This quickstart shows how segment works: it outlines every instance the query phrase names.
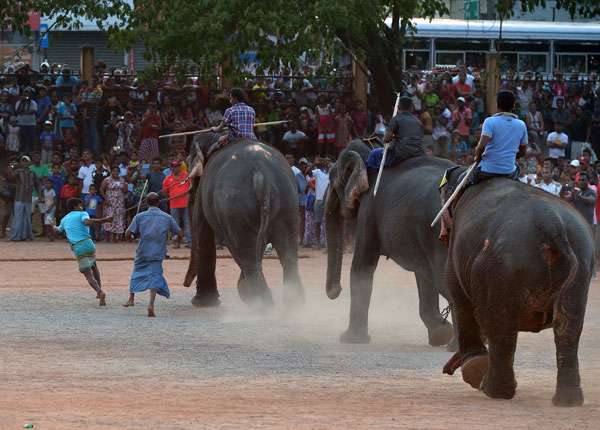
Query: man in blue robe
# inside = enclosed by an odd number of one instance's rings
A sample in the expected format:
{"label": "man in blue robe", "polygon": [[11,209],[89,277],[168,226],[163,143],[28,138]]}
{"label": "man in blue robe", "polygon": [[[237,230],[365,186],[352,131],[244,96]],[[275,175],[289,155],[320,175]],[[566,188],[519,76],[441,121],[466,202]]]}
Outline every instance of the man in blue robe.
{"label": "man in blue robe", "polygon": [[174,218],[157,207],[161,201],[158,194],[153,192],[148,194],[147,198],[148,210],[136,215],[125,234],[127,241],[134,236],[139,237],[139,243],[137,248],[133,271],[130,282],[130,298],[123,306],[128,307],[134,305],[135,294],[150,289],[150,300],[148,308],[148,317],[155,317],[154,304],[157,293],[167,298],[171,297],[168,285],[163,275],[162,261],[166,258],[168,234],[172,233],[182,239],[183,233]]}

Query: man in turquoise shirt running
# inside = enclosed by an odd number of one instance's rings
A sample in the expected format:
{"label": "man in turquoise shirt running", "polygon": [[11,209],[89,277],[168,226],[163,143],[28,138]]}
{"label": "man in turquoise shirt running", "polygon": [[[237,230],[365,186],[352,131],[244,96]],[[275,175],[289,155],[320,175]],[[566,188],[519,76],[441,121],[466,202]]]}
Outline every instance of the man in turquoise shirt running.
{"label": "man in turquoise shirt running", "polygon": [[54,228],[59,232],[65,234],[79,265],[79,270],[85,277],[91,287],[96,291],[100,306],[106,306],[106,294],[102,291],[100,274],[96,263],[95,252],[95,246],[91,238],[89,226],[93,224],[100,224],[112,221],[112,216],[101,219],[92,219],[84,209],[82,200],[76,198],[68,199],[67,206],[69,213],[63,217],[58,228]]}

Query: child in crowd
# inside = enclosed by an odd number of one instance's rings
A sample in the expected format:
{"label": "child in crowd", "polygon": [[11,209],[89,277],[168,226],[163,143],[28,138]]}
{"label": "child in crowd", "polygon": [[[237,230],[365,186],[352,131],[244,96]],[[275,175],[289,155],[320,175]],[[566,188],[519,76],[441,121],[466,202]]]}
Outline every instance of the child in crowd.
{"label": "child in crowd", "polygon": [[54,228],[56,224],[56,193],[53,187],[53,183],[49,177],[44,180],[43,201],[40,206],[40,213],[42,213],[44,222],[43,224],[44,232],[51,242],[54,240]]}
{"label": "child in crowd", "polygon": [[17,116],[11,116],[9,120],[8,131],[6,141],[6,149],[9,154],[15,155],[19,152],[20,146],[20,128],[17,124]]}
{"label": "child in crowd", "polygon": [[62,187],[60,195],[61,206],[61,210],[62,214],[67,213],[67,203],[69,199],[74,198],[79,198],[80,193],[79,186],[79,182],[76,176],[70,173],[67,180],[67,184]]}
{"label": "child in crowd", "polygon": [[[90,217],[91,218],[96,218],[100,215],[101,207],[103,200],[101,196],[97,194],[97,190],[94,185],[90,185],[89,190],[89,194],[86,195],[84,199],[84,206],[85,210]],[[93,240],[99,241],[99,236],[98,232],[99,226],[97,225],[90,225],[90,233]]]}
{"label": "child in crowd", "polygon": [[54,150],[58,139],[56,135],[53,130],[53,125],[51,121],[45,121],[44,125],[43,130],[40,136],[41,154],[41,164],[47,165],[51,163]]}

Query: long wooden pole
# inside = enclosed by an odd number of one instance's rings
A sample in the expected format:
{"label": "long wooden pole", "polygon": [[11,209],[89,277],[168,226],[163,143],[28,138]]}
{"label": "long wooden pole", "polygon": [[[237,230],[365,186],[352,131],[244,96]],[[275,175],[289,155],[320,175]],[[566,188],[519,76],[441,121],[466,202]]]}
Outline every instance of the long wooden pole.
{"label": "long wooden pole", "polygon": [[[164,138],[190,135],[202,133],[207,133],[212,131],[212,128],[208,128],[206,129],[198,130],[185,132],[175,133],[168,134],[159,136],[159,138]],[[278,125],[290,122],[289,120],[284,120],[280,121],[276,121],[257,123],[256,122],[253,127]]]}
{"label": "long wooden pole", "polygon": [[445,210],[447,210],[450,205],[464,187],[468,181],[470,177],[472,172],[477,164],[478,163],[473,163],[466,172],[466,173],[463,179],[456,188],[452,195],[446,201],[442,208],[436,216],[431,224],[431,227],[434,227],[436,223],[440,220]]}
{"label": "long wooden pole", "polygon": [[[384,149],[383,154],[376,181],[374,189],[374,196],[376,196],[380,183],[388,150],[389,148],[390,142],[384,143]],[[400,94],[398,92],[396,100],[392,118],[396,116],[399,108]]]}

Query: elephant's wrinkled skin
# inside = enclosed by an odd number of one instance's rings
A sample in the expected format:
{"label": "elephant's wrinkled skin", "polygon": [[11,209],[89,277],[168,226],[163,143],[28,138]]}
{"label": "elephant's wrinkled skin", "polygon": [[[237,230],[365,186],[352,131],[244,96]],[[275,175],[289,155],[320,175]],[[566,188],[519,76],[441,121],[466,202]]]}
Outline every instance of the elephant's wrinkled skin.
{"label": "elephant's wrinkled skin", "polygon": [[368,316],[374,271],[381,255],[387,256],[407,270],[415,272],[419,297],[419,314],[428,330],[430,344],[438,346],[450,342],[453,333],[452,326],[440,316],[438,292],[445,295],[444,273],[447,251],[438,240],[439,227],[431,228],[430,223],[441,207],[438,191],[439,182],[445,171],[451,165],[450,161],[425,156],[409,159],[396,166],[385,169],[377,196],[372,196],[376,174],[368,175],[363,161],[368,155],[370,147],[359,141],[353,141],[342,153],[330,173],[330,185],[326,201],[326,221],[328,248],[328,263],[326,289],[328,296],[334,300],[341,292],[340,277],[343,253],[344,219],[356,218],[355,248],[350,275],[351,301],[349,329],[341,336],[341,342],[368,343]]}
{"label": "elephant's wrinkled skin", "polygon": [[[215,273],[216,253],[215,234],[223,240],[241,270],[238,286],[239,295],[245,302],[272,303],[272,297],[262,271],[262,258],[266,243],[272,243],[277,253],[283,268],[284,283],[286,287],[286,301],[299,302],[303,300],[303,291],[299,277],[297,258],[298,242],[298,202],[297,185],[288,164],[280,152],[273,148],[258,142],[240,142],[230,144],[212,155],[204,167],[202,176],[193,178],[193,187],[189,204],[191,216],[192,234],[192,256],[184,284],[188,287],[197,275],[197,291],[192,303],[199,306],[213,306],[219,304]],[[195,137],[190,153],[190,168],[192,175],[205,159],[209,146],[217,139],[215,135],[201,134]]]}
{"label": "elephant's wrinkled skin", "polygon": [[[578,364],[578,345],[583,323],[590,279],[593,272],[594,244],[590,227],[575,209],[555,196],[533,187],[504,178],[495,178],[467,188],[455,209],[447,265],[448,287],[453,300],[455,321],[458,331],[459,351],[445,367],[444,372],[450,374],[462,364],[463,380],[494,398],[513,398],[516,388],[513,367],[518,331],[539,331],[550,327],[554,328],[558,372],[556,392],[553,399],[555,406],[577,406],[583,403]],[[450,175],[449,187],[456,184],[458,175],[465,169],[461,167]],[[442,199],[449,195],[450,190],[442,190]],[[487,339],[490,347],[486,350],[482,339]]]}

